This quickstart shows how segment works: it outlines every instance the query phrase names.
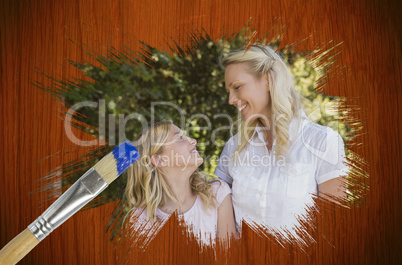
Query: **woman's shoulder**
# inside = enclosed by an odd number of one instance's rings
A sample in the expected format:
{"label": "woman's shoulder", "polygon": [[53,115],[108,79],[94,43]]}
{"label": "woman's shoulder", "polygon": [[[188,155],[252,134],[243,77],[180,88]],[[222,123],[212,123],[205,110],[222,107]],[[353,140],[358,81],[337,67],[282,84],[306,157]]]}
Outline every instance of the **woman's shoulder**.
{"label": "woman's shoulder", "polygon": [[299,129],[299,136],[303,142],[312,145],[314,145],[326,143],[340,137],[339,133],[329,127],[318,124],[312,121],[307,119],[303,119],[301,122],[301,126]]}
{"label": "woman's shoulder", "polygon": [[239,144],[239,135],[237,132],[235,135],[231,136],[227,142],[225,143],[224,150],[229,151],[227,152],[231,153],[231,151],[236,150]]}

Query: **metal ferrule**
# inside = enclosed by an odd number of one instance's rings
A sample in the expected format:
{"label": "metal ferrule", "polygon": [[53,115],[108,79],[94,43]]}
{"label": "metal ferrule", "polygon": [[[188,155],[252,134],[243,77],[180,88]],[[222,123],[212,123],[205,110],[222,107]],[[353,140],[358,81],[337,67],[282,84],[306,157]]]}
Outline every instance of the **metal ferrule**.
{"label": "metal ferrule", "polygon": [[82,176],[64,193],[37,219],[33,223],[28,226],[28,228],[37,238],[40,242],[42,240],[65,221],[74,214],[105,189],[108,185],[95,169],[91,168]]}

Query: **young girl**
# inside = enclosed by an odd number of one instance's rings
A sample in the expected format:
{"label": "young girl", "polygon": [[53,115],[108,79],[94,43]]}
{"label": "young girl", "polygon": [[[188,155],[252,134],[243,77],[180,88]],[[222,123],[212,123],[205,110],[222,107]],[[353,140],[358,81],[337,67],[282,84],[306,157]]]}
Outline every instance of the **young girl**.
{"label": "young girl", "polygon": [[196,148],[196,140],[188,137],[177,127],[170,122],[160,122],[143,132],[135,144],[141,156],[128,170],[128,179],[125,194],[130,210],[129,215],[137,218],[135,226],[139,227],[146,222],[146,227],[161,227],[168,219],[172,213],[176,211],[186,224],[191,227],[193,232],[200,241],[206,244],[210,244],[212,239],[218,238],[226,239],[235,232],[235,224],[230,189],[224,181],[218,180],[208,181],[206,174],[196,170],[203,162]]}

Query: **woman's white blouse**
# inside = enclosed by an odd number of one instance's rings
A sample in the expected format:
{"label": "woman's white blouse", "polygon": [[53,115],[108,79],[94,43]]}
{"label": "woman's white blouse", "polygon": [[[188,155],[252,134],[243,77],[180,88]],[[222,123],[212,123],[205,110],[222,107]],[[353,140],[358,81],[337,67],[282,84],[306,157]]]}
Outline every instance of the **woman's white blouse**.
{"label": "woman's white blouse", "polygon": [[299,225],[298,217],[307,213],[307,206],[313,206],[313,196],[318,192],[318,185],[331,179],[346,175],[348,171],[346,161],[343,141],[340,135],[331,129],[314,123],[306,119],[294,119],[290,124],[289,129],[291,146],[286,157],[275,157],[273,153],[276,145],[275,140],[273,146],[273,152],[269,152],[264,142],[262,128],[256,127],[254,134],[250,140],[248,146],[240,154],[236,165],[232,157],[238,146],[238,135],[233,136],[226,144],[220,158],[215,174],[220,178],[232,185],[232,197],[235,216],[237,226],[241,225],[242,220],[252,224],[260,224],[282,233],[284,229],[291,232]]}

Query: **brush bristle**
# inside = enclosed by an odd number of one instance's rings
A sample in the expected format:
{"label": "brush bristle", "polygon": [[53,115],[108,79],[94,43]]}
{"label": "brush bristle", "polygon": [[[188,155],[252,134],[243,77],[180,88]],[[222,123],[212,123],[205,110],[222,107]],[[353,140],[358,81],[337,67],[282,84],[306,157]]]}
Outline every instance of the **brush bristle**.
{"label": "brush bristle", "polygon": [[108,154],[103,158],[93,167],[105,181],[109,184],[115,180],[119,176],[132,164],[137,160],[140,155],[137,150],[132,144],[128,142],[124,142],[115,148]]}
{"label": "brush bristle", "polygon": [[112,182],[119,176],[117,168],[116,161],[112,153],[109,153],[98,162],[94,167],[94,168],[105,181],[109,184]]}

